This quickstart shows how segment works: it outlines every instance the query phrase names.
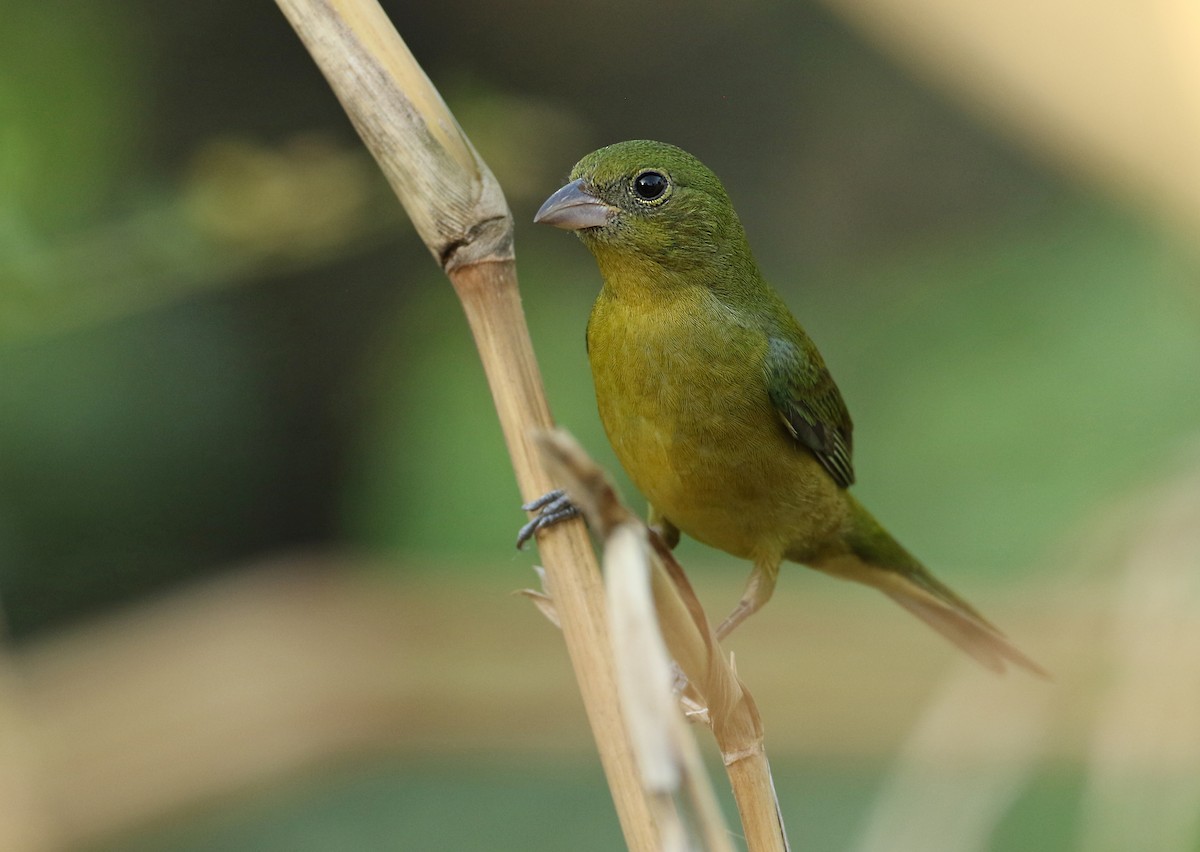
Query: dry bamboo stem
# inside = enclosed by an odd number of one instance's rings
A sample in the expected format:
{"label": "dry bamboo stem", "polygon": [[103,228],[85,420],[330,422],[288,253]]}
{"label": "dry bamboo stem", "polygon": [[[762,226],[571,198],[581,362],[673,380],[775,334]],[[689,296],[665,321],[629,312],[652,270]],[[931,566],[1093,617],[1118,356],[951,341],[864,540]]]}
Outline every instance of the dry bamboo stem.
{"label": "dry bamboo stem", "polygon": [[[352,122],[408,212],[419,234],[451,279],[463,305],[487,375],[522,496],[532,500],[553,485],[529,441],[530,430],[550,428],[552,422],[520,303],[512,246],[512,221],[501,189],[375,0],[277,0],[346,110]],[[597,564],[582,523],[561,524],[538,539],[568,650],[627,843],[634,850],[658,849],[658,832],[639,780],[618,704]]]}

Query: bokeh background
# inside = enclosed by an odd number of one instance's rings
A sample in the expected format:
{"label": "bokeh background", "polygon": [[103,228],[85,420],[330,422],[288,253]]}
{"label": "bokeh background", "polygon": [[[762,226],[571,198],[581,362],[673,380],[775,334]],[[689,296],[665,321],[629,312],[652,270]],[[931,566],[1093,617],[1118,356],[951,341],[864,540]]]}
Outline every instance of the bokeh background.
{"label": "bokeh background", "polygon": [[[293,32],[273,4],[7,0],[0,30],[0,598],[8,638],[0,655],[0,848],[26,850],[614,849],[622,842],[558,636],[514,590],[535,584],[536,553],[511,548],[523,515],[478,361],[456,301]],[[776,600],[730,643],[762,711],[785,819],[797,848],[839,850],[1200,849],[1200,56],[1200,14],[1188,0],[984,4],[931,0],[557,4],[451,1],[383,5],[504,187],[514,213],[524,300],[555,416],[615,472],[594,408],[582,332],[599,280],[589,256],[569,235],[531,225],[532,214],[583,153],[620,138],[653,137],[685,146],[722,175],[766,271],[823,350],[856,418],[857,494],[917,553],[1057,675],[1050,684],[977,672],[911,618],[874,594],[796,568],[785,571]],[[748,566],[686,542],[680,556],[715,615],[734,603]]]}

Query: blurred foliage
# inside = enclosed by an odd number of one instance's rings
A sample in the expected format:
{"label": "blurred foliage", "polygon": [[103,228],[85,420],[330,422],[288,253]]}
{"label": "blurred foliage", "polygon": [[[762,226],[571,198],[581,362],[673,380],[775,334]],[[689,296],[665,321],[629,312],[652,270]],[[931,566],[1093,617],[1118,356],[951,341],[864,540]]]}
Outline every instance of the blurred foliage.
{"label": "blurred foliage", "polygon": [[[267,552],[329,545],[426,556],[437,571],[482,562],[524,584],[532,557],[510,550],[522,513],[481,371],[452,292],[404,220],[319,74],[274,6],[218,0],[170,8],[140,0],[104,3],[8,1],[0,34],[0,602],[18,640]],[[625,0],[599,5],[448,2],[385,6],[507,191],[517,223],[517,251],[530,324],[556,416],[607,466],[617,469],[595,416],[582,333],[599,278],[586,252],[566,235],[531,226],[532,213],[585,151],[627,137],[663,138],[692,150],[723,176],[767,272],[821,346],[855,414],[860,495],[950,582],[974,571],[1009,580],[1042,565],[1048,546],[1093,508],[1170,469],[1179,445],[1197,431],[1200,316],[1195,258],[1142,217],[1051,172],[915,83],[812,3],[643,4]],[[260,805],[203,828],[203,840],[163,837],[124,849],[308,849],[393,848],[387,838],[428,830],[427,848],[493,848],[495,825],[527,827],[524,849],[559,833],[609,849],[617,837],[598,774],[582,780],[547,773],[482,781],[495,819],[456,824],[472,794],[470,770],[432,781],[426,766],[419,777],[381,775]],[[845,845],[875,777],[871,766],[856,775],[779,773],[784,801],[824,813],[813,849]],[[1050,821],[1043,810],[1069,806],[1074,782],[1048,781],[1016,810],[998,848],[1030,848],[1025,826]],[[742,572],[730,559],[690,544],[684,561]]]}
{"label": "blurred foliage", "polygon": [[[0,590],[17,636],[236,560],[279,548],[336,543],[441,556],[488,554],[507,565],[518,500],[471,343],[450,290],[410,231],[319,76],[277,12],[215,1],[168,18],[148,14],[149,4],[14,3],[3,38],[0,275]],[[529,216],[584,151],[630,135],[666,138],[698,152],[725,178],[768,272],[822,346],[857,418],[861,493],[935,566],[1019,572],[1091,505],[1168,465],[1175,441],[1193,427],[1200,404],[1189,377],[1200,350],[1192,267],[1151,226],[1043,170],[895,70],[815,6],[788,4],[663,6],[645,26],[628,27],[629,0],[602,14],[542,5],[504,10],[456,0],[447,7],[396,10],[398,25],[507,189],[518,224],[518,250],[531,325],[557,415],[613,468],[592,404],[581,334],[598,280],[588,255],[567,236],[532,228]],[[699,549],[700,562],[729,562]]]}
{"label": "blurred foliage", "polygon": [[6,262],[36,250],[49,235],[88,224],[105,214],[142,142],[138,128],[146,119],[146,54],[133,9],[127,5],[99,6],[79,0],[68,0],[50,7],[30,2],[4,3],[5,26],[0,33],[0,243]]}

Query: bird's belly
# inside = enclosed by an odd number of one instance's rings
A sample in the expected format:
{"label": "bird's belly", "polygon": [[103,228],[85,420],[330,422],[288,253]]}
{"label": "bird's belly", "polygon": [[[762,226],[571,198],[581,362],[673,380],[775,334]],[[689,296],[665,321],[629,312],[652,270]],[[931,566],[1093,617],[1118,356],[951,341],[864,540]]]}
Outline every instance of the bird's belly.
{"label": "bird's belly", "polygon": [[740,364],[687,356],[677,348],[623,347],[621,353],[607,352],[593,339],[590,352],[602,421],[619,460],[641,492],[661,514],[688,536],[746,559],[779,559],[798,542],[821,539],[840,519],[843,501],[836,486],[810,454],[797,447],[784,430],[762,384]]}
{"label": "bird's belly", "polygon": [[628,431],[617,450],[620,461],[649,502],[666,518],[688,536],[743,558],[780,557],[797,542],[824,538],[831,509],[841,510],[835,487],[813,458],[791,446],[777,448],[785,452],[777,457],[769,441],[755,442],[762,437],[740,429],[712,431],[700,436],[671,429],[670,425],[645,419]]}

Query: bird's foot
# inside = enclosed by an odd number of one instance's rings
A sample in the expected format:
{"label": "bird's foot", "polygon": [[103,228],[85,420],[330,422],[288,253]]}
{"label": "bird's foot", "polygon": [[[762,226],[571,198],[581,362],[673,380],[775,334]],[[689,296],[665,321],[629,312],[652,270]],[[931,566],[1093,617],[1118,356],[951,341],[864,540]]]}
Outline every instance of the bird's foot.
{"label": "bird's foot", "polygon": [[523,510],[538,513],[519,530],[516,545],[518,549],[523,549],[526,543],[535,536],[537,532],[579,515],[579,509],[572,504],[569,498],[563,490],[555,489],[537,499],[522,506]]}
{"label": "bird's foot", "polygon": [[715,637],[718,641],[722,641],[743,621],[752,614],[751,608],[742,602],[733,610],[715,630]]}
{"label": "bird's foot", "polygon": [[718,640],[723,640],[741,623],[764,606],[772,595],[778,574],[779,563],[757,563],[750,575],[743,595],[733,610],[717,628],[714,634]]}

